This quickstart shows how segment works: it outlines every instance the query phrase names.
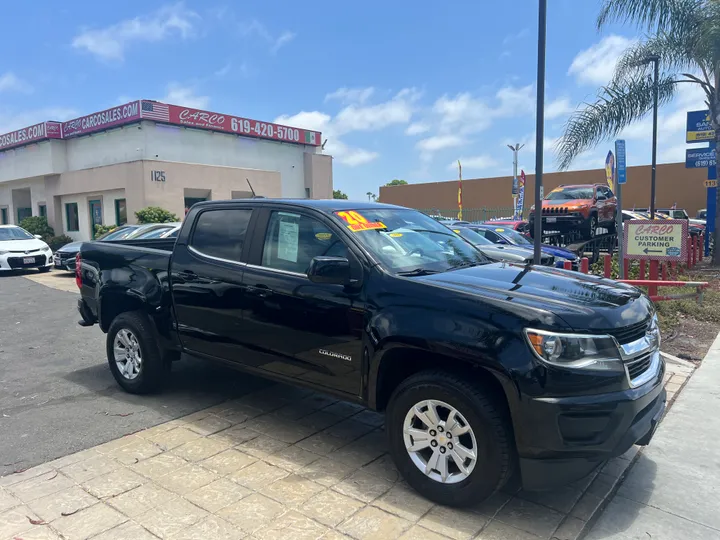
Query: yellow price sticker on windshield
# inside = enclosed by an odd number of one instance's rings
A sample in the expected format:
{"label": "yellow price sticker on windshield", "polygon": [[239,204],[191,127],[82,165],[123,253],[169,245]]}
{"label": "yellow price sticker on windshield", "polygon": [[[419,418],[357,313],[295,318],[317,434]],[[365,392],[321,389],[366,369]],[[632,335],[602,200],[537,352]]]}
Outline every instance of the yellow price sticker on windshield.
{"label": "yellow price sticker on windshield", "polygon": [[403,234],[401,233],[390,233],[389,236],[394,238],[398,238],[403,236]]}
{"label": "yellow price sticker on windshield", "polygon": [[505,232],[505,229],[501,228],[496,228],[495,231],[498,232]]}
{"label": "yellow price sticker on windshield", "polygon": [[326,241],[331,239],[332,235],[332,233],[326,232],[322,232],[320,233],[316,233],[315,235],[316,239],[323,241]]}
{"label": "yellow price sticker on windshield", "polygon": [[351,231],[356,232],[367,230],[382,229],[387,228],[383,223],[378,221],[374,222],[370,222],[363,216],[356,211],[340,211],[334,213],[348,224],[346,225]]}

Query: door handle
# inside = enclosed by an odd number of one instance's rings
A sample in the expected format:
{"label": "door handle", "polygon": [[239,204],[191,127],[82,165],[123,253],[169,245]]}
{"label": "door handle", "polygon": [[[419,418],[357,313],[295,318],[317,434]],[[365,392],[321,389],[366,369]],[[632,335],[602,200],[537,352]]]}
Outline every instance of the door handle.
{"label": "door handle", "polygon": [[197,274],[190,270],[186,270],[188,271],[177,272],[176,276],[184,281],[192,281],[197,279]]}
{"label": "door handle", "polygon": [[256,286],[247,286],[246,290],[247,293],[259,298],[265,298],[269,297],[273,295],[273,291],[268,287],[264,285],[258,285]]}

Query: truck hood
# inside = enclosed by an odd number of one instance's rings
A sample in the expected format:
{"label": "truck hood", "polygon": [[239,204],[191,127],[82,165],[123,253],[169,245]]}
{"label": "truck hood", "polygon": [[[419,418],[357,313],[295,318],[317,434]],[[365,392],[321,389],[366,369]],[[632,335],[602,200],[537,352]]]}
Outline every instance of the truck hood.
{"label": "truck hood", "polygon": [[437,286],[499,305],[525,319],[540,319],[550,324],[562,323],[575,331],[595,331],[622,328],[646,320],[654,310],[648,298],[637,289],[611,280],[563,270],[544,267],[530,267],[516,264],[496,263],[425,276],[416,279],[429,285]]}

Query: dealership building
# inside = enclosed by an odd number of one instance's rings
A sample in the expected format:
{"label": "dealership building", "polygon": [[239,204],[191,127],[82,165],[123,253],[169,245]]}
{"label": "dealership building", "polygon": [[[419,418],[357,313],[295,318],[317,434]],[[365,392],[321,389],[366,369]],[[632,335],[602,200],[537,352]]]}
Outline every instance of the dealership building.
{"label": "dealership building", "polygon": [[186,208],[199,201],[250,197],[253,193],[264,197],[332,198],[332,157],[322,154],[321,133],[314,131],[145,100],[136,101],[65,122],[47,121],[0,136],[0,224],[17,224],[27,216],[46,216],[57,235],[64,234],[78,240],[90,240],[95,225],[117,225],[134,222],[134,212],[147,206],[158,206],[183,217]]}

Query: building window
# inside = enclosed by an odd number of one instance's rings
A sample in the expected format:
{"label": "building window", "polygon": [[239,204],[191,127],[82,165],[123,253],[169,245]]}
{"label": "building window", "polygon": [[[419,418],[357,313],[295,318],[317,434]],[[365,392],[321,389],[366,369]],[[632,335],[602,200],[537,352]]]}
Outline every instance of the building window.
{"label": "building window", "polygon": [[116,218],[115,222],[118,227],[127,223],[127,216],[126,199],[115,199],[115,214]]}
{"label": "building window", "polygon": [[39,215],[41,217],[47,217],[47,209],[45,204],[40,204],[38,205]]}
{"label": "building window", "polygon": [[0,224],[5,225],[9,224],[8,223],[8,210],[7,208],[3,208],[1,209],[0,210]]}
{"label": "building window", "polygon": [[67,229],[68,232],[78,232],[79,228],[78,203],[66,203],[65,208],[66,211]]}
{"label": "building window", "polygon": [[18,219],[17,223],[20,224],[24,219],[28,217],[32,217],[32,209],[27,207],[17,208],[17,213]]}

